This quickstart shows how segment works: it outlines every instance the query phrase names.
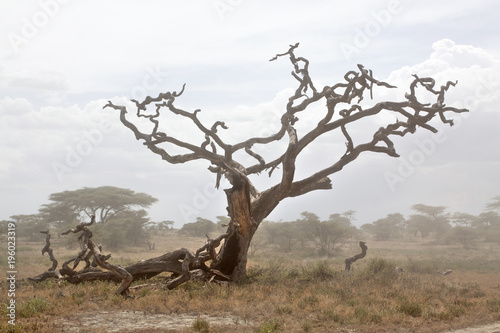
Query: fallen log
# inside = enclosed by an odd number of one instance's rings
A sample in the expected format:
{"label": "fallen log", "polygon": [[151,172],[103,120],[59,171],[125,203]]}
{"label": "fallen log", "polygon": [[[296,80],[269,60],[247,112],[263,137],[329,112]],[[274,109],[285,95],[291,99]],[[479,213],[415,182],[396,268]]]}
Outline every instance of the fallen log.
{"label": "fallen log", "polygon": [[[111,264],[107,261],[112,255],[102,255],[102,245],[97,246],[92,240],[92,232],[87,228],[95,222],[95,216],[91,216],[91,222],[80,224],[75,228],[61,234],[65,235],[72,233],[81,233],[78,238],[81,249],[77,256],[64,262],[61,269],[56,269],[58,263],[53,256],[53,252],[50,246],[50,235],[47,230],[47,241],[42,253],[48,252],[54,265],[47,271],[37,276],[28,278],[31,282],[40,282],[50,278],[56,278],[63,279],[73,284],[77,284],[87,281],[112,281],[120,284],[116,291],[117,294],[126,295],[132,282],[141,279],[148,279],[165,272],[172,273],[171,278],[165,285],[167,289],[172,289],[192,279],[221,280],[230,280],[230,277],[213,268],[206,265],[207,261],[215,262],[217,258],[215,248],[219,246],[222,241],[232,234],[226,233],[214,239],[208,238],[207,243],[194,253],[187,249],[183,248],[152,258],[123,267]],[[86,263],[85,267],[77,272],[76,268],[82,260]],[[73,262],[72,268],[68,265]],[[235,223],[235,229],[239,225]],[[89,261],[93,258],[92,263]]]}

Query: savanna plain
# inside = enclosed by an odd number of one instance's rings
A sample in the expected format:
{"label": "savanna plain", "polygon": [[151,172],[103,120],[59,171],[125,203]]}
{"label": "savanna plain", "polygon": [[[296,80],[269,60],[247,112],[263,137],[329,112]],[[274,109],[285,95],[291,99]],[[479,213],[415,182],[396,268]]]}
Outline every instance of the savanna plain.
{"label": "savanna plain", "polygon": [[[247,279],[240,283],[222,284],[204,281],[190,281],[173,290],[168,290],[162,286],[170,274],[163,273],[151,279],[134,282],[129,297],[115,295],[116,284],[111,282],[88,282],[76,285],[53,279],[31,284],[26,278],[43,273],[51,266],[49,259],[40,255],[45,242],[17,239],[16,258],[16,326],[8,324],[8,285],[4,279],[0,286],[0,332],[70,332],[87,333],[110,332],[343,332],[443,332],[500,322],[500,243],[479,243],[466,249],[456,245],[439,245],[418,237],[382,242],[367,237],[364,241],[369,248],[366,257],[354,263],[350,272],[344,272],[344,260],[360,251],[357,240],[346,242],[330,256],[320,257],[303,252],[299,243],[286,251],[278,251],[271,245],[253,248],[249,256]],[[183,247],[194,251],[205,243],[205,238],[185,237],[174,232],[152,238],[155,250],[149,250],[147,246],[132,247],[116,252],[103,250],[113,255],[109,262],[123,266]],[[75,256],[79,251],[78,247],[68,248],[66,240],[54,237],[52,244],[56,258],[63,261]],[[0,264],[7,271],[6,241],[2,239]]]}

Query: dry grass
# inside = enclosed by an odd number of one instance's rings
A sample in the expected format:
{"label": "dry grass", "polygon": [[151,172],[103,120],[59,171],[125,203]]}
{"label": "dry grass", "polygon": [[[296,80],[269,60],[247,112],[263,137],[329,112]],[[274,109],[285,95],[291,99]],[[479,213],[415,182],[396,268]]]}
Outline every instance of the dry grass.
{"label": "dry grass", "polygon": [[[348,332],[436,332],[500,320],[500,289],[494,288],[500,284],[500,249],[486,246],[467,251],[454,247],[433,246],[427,247],[422,242],[402,243],[378,243],[370,240],[368,256],[354,264],[354,271],[347,273],[341,272],[343,258],[308,258],[294,261],[289,254],[268,259],[252,258],[249,263],[248,280],[242,284],[223,285],[189,282],[175,290],[169,291],[156,287],[148,287],[134,291],[134,299],[127,299],[113,294],[116,284],[102,282],[77,285],[48,281],[34,285],[24,282],[18,283],[16,294],[16,327],[7,327],[5,310],[8,299],[5,282],[1,286],[0,293],[1,311],[0,331],[23,332],[59,332],[64,318],[77,321],[81,314],[108,311],[108,316],[125,311],[143,313],[145,322],[150,316],[160,314],[176,316],[191,314],[190,321],[184,328],[159,327],[142,331],[135,329],[130,331],[139,332]],[[194,249],[204,242],[202,238],[185,240],[168,238],[156,239],[156,251],[146,251],[141,249],[113,255],[111,262],[124,264],[160,254],[181,247]],[[43,272],[50,264],[46,258],[40,256],[41,244],[22,243],[18,244],[18,279]],[[102,328],[79,321],[80,332],[102,332]],[[207,317],[232,318],[233,324],[208,321]],[[75,251],[61,251],[57,257],[70,257]],[[437,272],[452,268],[453,274],[443,276]],[[346,248],[346,258],[360,249]],[[402,266],[405,270],[402,274],[395,271],[395,266]],[[159,277],[150,282],[161,284],[163,279]],[[58,241],[54,239],[53,248],[58,248]],[[138,281],[133,284],[142,284],[146,281]]]}

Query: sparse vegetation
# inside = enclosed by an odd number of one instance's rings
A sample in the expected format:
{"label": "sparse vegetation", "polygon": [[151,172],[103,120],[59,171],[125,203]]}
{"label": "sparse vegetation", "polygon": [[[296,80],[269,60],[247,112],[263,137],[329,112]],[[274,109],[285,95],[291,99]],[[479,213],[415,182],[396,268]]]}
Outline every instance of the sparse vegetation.
{"label": "sparse vegetation", "polygon": [[[91,282],[75,285],[51,279],[34,285],[19,280],[16,292],[17,315],[15,327],[7,327],[6,321],[0,322],[0,332],[56,332],[78,318],[82,332],[100,332],[99,328],[88,324],[85,318],[100,318],[103,322],[121,313],[141,313],[124,324],[132,325],[139,321],[154,323],[153,316],[161,315],[179,318],[186,314],[190,315],[183,327],[147,327],[148,332],[327,332],[355,327],[358,332],[372,331],[378,327],[387,332],[396,332],[405,327],[420,327],[422,332],[438,332],[451,328],[500,320],[500,290],[497,286],[500,267],[500,246],[487,244],[472,249],[464,249],[456,245],[431,245],[422,238],[408,242],[401,241],[383,242],[367,240],[370,250],[365,260],[357,262],[349,273],[344,272],[343,258],[355,250],[357,244],[347,245],[337,257],[302,257],[295,259],[287,253],[263,251],[249,260],[248,278],[240,284],[223,285],[189,282],[174,290],[163,289],[165,274],[149,280],[135,281],[133,285],[150,285],[132,291],[133,299],[112,294],[117,285],[112,282]],[[44,270],[50,261],[40,256],[39,248],[44,242],[32,242],[25,238],[19,240],[20,249],[19,279],[29,277],[32,270]],[[204,238],[181,238],[173,231],[154,239],[158,249],[147,253],[153,256],[177,248],[181,242],[195,248]],[[141,260],[145,248],[132,248],[126,253],[118,253],[109,260],[121,264]],[[0,303],[7,304],[7,293],[3,282],[0,292]],[[59,255],[71,258],[73,250],[66,249]],[[63,238],[53,240],[55,248],[64,243]],[[0,315],[5,317],[6,306],[1,305]],[[449,275],[439,273],[449,268],[454,271]],[[129,332],[146,332],[130,328]],[[403,268],[402,272],[395,271],[396,266]],[[205,316],[222,319],[212,321]]]}

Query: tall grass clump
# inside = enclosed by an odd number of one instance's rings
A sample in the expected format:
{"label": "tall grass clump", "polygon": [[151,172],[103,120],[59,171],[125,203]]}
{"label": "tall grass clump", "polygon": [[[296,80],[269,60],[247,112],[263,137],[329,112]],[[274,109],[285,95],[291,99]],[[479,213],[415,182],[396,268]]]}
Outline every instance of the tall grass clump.
{"label": "tall grass clump", "polygon": [[266,267],[253,267],[247,270],[247,277],[249,283],[251,281],[256,282],[272,285],[279,283],[286,277],[286,273],[287,271],[285,267],[281,262],[277,260],[273,260],[268,263]]}
{"label": "tall grass clump", "polygon": [[369,260],[367,265],[360,274],[360,278],[371,280],[377,283],[385,285],[391,285],[399,276],[396,270],[396,265],[388,260],[380,258],[375,258]]}
{"label": "tall grass clump", "polygon": [[493,300],[489,300],[487,301],[487,305],[488,309],[492,312],[500,313],[500,299],[497,299]]}
{"label": "tall grass clump", "polygon": [[302,273],[306,279],[310,279],[321,280],[330,279],[336,276],[337,274],[332,268],[330,263],[326,261],[322,260],[323,261],[317,261],[309,265],[304,268]]}
{"label": "tall grass clump", "polygon": [[398,311],[403,314],[408,315],[415,318],[418,317],[422,316],[423,310],[422,305],[416,302],[409,301],[408,299],[404,299],[400,302],[399,306]]}
{"label": "tall grass clump", "polygon": [[192,326],[193,330],[197,332],[204,333],[208,333],[210,330],[210,326],[208,321],[204,319],[198,317],[193,323]]}
{"label": "tall grass clump", "polygon": [[360,323],[365,324],[375,323],[379,323],[383,320],[381,315],[370,312],[370,309],[367,308],[363,306],[361,306],[356,308],[354,313],[354,317],[356,317]]}
{"label": "tall grass clump", "polygon": [[434,260],[419,260],[419,261],[409,258],[406,270],[411,273],[428,274],[432,274],[438,272],[440,267],[442,267],[442,263],[438,261]]}
{"label": "tall grass clump", "polygon": [[257,330],[256,333],[277,333],[282,326],[283,325],[282,321],[275,319],[269,319],[260,325]]}

